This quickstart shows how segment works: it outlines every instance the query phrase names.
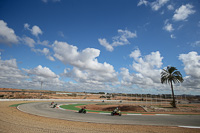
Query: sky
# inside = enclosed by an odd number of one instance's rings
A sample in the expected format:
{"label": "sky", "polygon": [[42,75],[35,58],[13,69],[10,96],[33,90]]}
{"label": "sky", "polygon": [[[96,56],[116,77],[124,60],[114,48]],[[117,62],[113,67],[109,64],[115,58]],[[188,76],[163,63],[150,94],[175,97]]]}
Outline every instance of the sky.
{"label": "sky", "polygon": [[183,83],[174,85],[175,94],[187,94],[200,95],[200,7],[200,0],[17,0],[0,0],[0,87],[7,88],[30,89],[40,89],[58,91],[95,92],[153,94],[171,94],[171,89],[169,84],[161,84],[160,77],[160,73],[168,66],[176,67],[182,74],[184,81]]}

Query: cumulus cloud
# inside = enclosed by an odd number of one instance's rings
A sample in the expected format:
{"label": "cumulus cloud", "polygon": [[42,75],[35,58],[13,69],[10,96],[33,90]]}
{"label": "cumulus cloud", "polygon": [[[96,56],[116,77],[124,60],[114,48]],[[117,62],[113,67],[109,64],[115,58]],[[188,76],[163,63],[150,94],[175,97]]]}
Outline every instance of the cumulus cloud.
{"label": "cumulus cloud", "polygon": [[189,89],[200,89],[200,54],[199,56],[197,52],[192,51],[187,54],[181,54],[179,55],[179,59],[183,62],[184,66],[185,73],[188,75],[185,77],[184,78],[185,81],[183,83],[184,86]]}
{"label": "cumulus cloud", "polygon": [[53,72],[47,67],[43,67],[40,65],[35,68],[33,69],[23,69],[30,77],[33,81],[44,82],[59,82],[59,76],[57,75]]}
{"label": "cumulus cloud", "polygon": [[173,5],[169,5],[167,6],[168,10],[174,10],[174,6]]}
{"label": "cumulus cloud", "polygon": [[111,52],[115,49],[112,47],[115,47],[129,44],[131,43],[127,40],[130,38],[136,38],[137,36],[136,32],[134,33],[128,30],[123,30],[119,29],[118,32],[119,35],[117,36],[115,36],[111,39],[113,39],[113,42],[111,44],[109,43],[108,42],[104,37],[103,39],[99,38],[98,40],[100,44],[101,45],[105,47],[106,49],[107,50]]}
{"label": "cumulus cloud", "polygon": [[30,26],[28,23],[25,23],[24,26],[25,29],[31,31],[32,35],[36,36],[37,38],[39,34],[43,34],[42,30],[37,26],[35,24],[31,29]]}
{"label": "cumulus cloud", "polygon": [[69,44],[65,42],[61,42],[55,41],[53,45],[53,49],[55,53],[54,56],[65,64],[69,64],[76,67],[83,69],[96,70],[96,71],[107,72],[114,72],[114,70],[113,66],[105,62],[103,64],[98,62],[97,58],[100,54],[100,50],[92,48],[87,48],[79,52],[77,47]]}
{"label": "cumulus cloud", "polygon": [[51,45],[49,45],[49,41],[47,40],[42,41],[42,43],[39,39],[37,42],[37,43],[44,46],[51,47]]}
{"label": "cumulus cloud", "polygon": [[180,8],[175,10],[175,14],[173,16],[173,20],[176,21],[181,21],[186,20],[189,16],[190,15],[194,14],[194,13],[197,11],[193,10],[193,5],[189,4],[185,4],[187,5],[182,5]]}
{"label": "cumulus cloud", "polygon": [[197,54],[199,53],[192,51],[194,52],[190,52],[187,54],[181,54],[180,53],[179,58],[184,64],[184,69],[187,75],[191,76],[195,78],[200,78],[200,55]]}
{"label": "cumulus cloud", "polygon": [[[162,62],[163,56],[162,58],[158,50],[157,52],[156,52],[151,52],[151,54],[147,55],[143,58],[139,56],[133,61],[133,66],[132,64],[133,69],[139,73],[141,73],[141,74],[150,78],[154,81],[156,82],[160,82],[160,76],[159,76],[161,71],[160,70],[161,67],[163,63]],[[138,50],[136,50],[132,52],[132,56],[134,52],[138,52]]]}
{"label": "cumulus cloud", "polygon": [[98,39],[99,43],[107,49],[105,50],[112,52],[114,49],[112,45],[108,43],[106,39],[104,38],[102,39]]}
{"label": "cumulus cloud", "polygon": [[8,45],[13,44],[17,44],[19,42],[18,38],[15,33],[13,29],[9,28],[7,25],[7,23],[2,20],[0,20],[0,43],[10,44]]}
{"label": "cumulus cloud", "polygon": [[146,0],[140,0],[137,6],[140,6],[144,4],[146,6],[147,6],[149,2]]}
{"label": "cumulus cloud", "polygon": [[172,25],[173,24],[168,23],[167,22],[163,28],[165,30],[169,32],[172,32],[174,29]]}
{"label": "cumulus cloud", "polygon": [[27,45],[32,48],[35,47],[35,42],[32,38],[28,37],[24,36],[26,37],[23,37],[21,40],[25,43],[23,44]]}
{"label": "cumulus cloud", "polygon": [[[157,11],[166,4],[169,0],[156,0],[152,2],[150,2],[146,0],[140,0],[137,6],[145,5],[146,6],[150,6],[151,7],[153,11]],[[172,6],[169,7],[168,5],[168,10],[170,8],[171,10]],[[164,12],[161,13],[164,14]]]}
{"label": "cumulus cloud", "polygon": [[141,53],[139,49],[137,49],[132,52],[131,51],[130,57],[134,59],[132,66],[132,67],[135,72],[131,74],[127,68],[121,68],[121,70],[120,74],[122,79],[121,82],[122,85],[129,86],[137,85],[138,87],[145,88],[158,88],[162,86],[162,87],[164,86],[160,84],[160,77],[161,67],[163,63],[162,62],[163,56],[162,58],[159,52],[160,51],[154,52],[150,52],[152,53],[143,57],[142,58]]}
{"label": "cumulus cloud", "polygon": [[101,72],[90,70],[82,70],[76,67],[75,66],[72,70],[68,69],[65,69],[63,75],[64,76],[71,78],[77,82],[81,83],[94,84],[99,85],[112,84],[116,84],[118,82],[117,73],[113,72],[105,73],[106,72]]}
{"label": "cumulus cloud", "polygon": [[20,72],[22,71],[18,69],[17,63],[16,59],[4,60],[1,59],[1,55],[0,57],[0,87],[11,87],[16,88],[16,86],[20,85],[23,81],[24,80],[28,77],[22,73],[24,72]]}
{"label": "cumulus cloud", "polygon": [[92,84],[90,83],[100,84],[111,83],[111,84],[118,81],[117,74],[115,71],[113,66],[105,62],[103,63],[99,63],[97,59],[97,58],[100,54],[100,50],[92,48],[87,48],[81,51],[78,51],[78,49],[76,46],[70,45],[69,44],[65,42],[61,42],[55,41],[53,45],[54,53],[55,51],[54,57],[55,57],[62,62],[67,65],[67,64],[73,66],[73,69],[65,69],[63,76],[71,78],[78,82]]}
{"label": "cumulus cloud", "polygon": [[133,58],[135,59],[133,60],[137,60],[139,56],[140,58],[141,54],[141,53],[139,49],[137,49],[132,52],[131,53],[129,56]]}
{"label": "cumulus cloud", "polygon": [[31,50],[37,53],[40,53],[45,55],[47,59],[52,60],[50,61],[54,61],[56,60],[52,57],[50,52],[48,48],[44,48],[41,50],[42,49],[38,49],[32,48]]}
{"label": "cumulus cloud", "polygon": [[62,88],[64,86],[69,85],[69,84],[59,80],[59,76],[57,75],[47,67],[43,67],[40,65],[35,68],[31,69],[26,69],[22,68],[22,70],[19,69],[17,64],[17,60],[16,59],[2,60],[1,56],[1,52],[0,54],[0,87],[13,88],[28,89],[26,88],[37,89],[41,89],[41,82],[43,82],[45,87],[49,90],[58,90]]}

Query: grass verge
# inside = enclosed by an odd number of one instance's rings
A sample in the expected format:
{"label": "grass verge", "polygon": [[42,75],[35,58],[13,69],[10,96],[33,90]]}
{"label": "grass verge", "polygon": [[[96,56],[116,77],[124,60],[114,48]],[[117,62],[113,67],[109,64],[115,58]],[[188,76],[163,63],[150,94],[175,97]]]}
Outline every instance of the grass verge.
{"label": "grass verge", "polygon": [[20,104],[15,104],[8,106],[11,107],[16,107],[23,104],[28,104],[26,103],[18,103]]}

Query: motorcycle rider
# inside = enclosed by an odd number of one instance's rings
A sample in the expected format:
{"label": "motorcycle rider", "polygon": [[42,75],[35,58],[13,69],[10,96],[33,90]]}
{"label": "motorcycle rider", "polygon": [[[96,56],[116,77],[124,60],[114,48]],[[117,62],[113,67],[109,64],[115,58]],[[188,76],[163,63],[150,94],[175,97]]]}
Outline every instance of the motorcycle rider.
{"label": "motorcycle rider", "polygon": [[79,113],[84,113],[85,112],[86,114],[86,107],[84,105],[83,109],[82,107],[80,111],[79,109]]}
{"label": "motorcycle rider", "polygon": [[116,108],[115,108],[114,112],[116,113],[120,113],[120,111],[118,107]]}

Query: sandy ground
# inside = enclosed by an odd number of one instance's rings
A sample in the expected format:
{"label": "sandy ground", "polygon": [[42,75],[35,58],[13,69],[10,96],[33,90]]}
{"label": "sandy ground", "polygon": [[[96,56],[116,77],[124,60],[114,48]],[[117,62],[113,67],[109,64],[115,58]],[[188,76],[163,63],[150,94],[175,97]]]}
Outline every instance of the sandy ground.
{"label": "sandy ground", "polygon": [[14,102],[0,102],[0,133],[65,133],[63,132],[70,133],[76,133],[80,132],[89,133],[162,133],[195,133],[199,133],[200,129],[192,129],[176,127],[153,126],[150,126],[126,125],[102,124],[98,124],[81,122],[77,122],[62,120],[55,119],[51,118],[47,118],[24,113],[16,109],[16,107],[9,107],[9,105],[17,104],[23,102],[16,101]]}

